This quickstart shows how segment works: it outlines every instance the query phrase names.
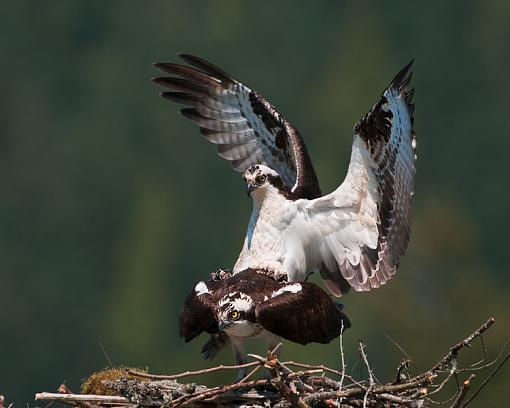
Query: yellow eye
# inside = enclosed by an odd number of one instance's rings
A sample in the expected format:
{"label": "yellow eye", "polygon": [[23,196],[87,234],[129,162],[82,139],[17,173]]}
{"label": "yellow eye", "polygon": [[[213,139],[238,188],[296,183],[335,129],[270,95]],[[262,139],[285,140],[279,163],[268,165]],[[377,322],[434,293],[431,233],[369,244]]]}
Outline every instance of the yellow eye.
{"label": "yellow eye", "polygon": [[258,175],[256,179],[257,183],[264,183],[266,181],[267,177],[267,175]]}
{"label": "yellow eye", "polygon": [[237,320],[240,316],[240,313],[237,311],[233,311],[229,313],[229,318],[233,320]]}

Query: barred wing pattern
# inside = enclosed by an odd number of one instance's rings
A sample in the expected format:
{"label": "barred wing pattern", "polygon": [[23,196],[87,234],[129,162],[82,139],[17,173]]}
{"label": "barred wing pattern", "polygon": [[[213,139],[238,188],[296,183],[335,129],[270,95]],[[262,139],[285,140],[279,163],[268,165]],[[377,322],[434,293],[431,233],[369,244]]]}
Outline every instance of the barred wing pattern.
{"label": "barred wing pattern", "polygon": [[313,199],[321,195],[318,181],[304,142],[298,131],[267,101],[258,93],[250,89],[210,63],[198,57],[181,53],[180,57],[192,67],[171,63],[155,63],[156,68],[175,76],[154,78],[154,82],[171,90],[161,94],[164,98],[192,107],[181,110],[182,115],[198,124],[204,137],[217,146],[218,155],[231,162],[235,170],[243,172],[253,164],[263,164],[273,169],[279,173],[285,185],[299,198]]}
{"label": "barred wing pattern", "polygon": [[346,289],[345,281],[357,291],[367,291],[386,283],[396,272],[400,259],[404,255],[409,241],[411,200],[414,186],[416,137],[413,130],[413,90],[408,88],[411,77],[411,62],[395,78],[376,104],[354,127],[354,139],[348,173],[343,183],[333,193],[311,201],[301,200],[301,209],[313,218],[314,226],[320,231],[319,250],[325,265],[320,271],[330,291],[337,295]]}

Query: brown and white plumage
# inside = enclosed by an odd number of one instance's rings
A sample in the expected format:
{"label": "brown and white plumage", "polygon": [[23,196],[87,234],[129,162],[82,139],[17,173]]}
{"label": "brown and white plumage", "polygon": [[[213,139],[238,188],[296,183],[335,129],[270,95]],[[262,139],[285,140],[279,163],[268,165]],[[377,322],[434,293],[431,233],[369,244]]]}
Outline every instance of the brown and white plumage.
{"label": "brown and white plumage", "polygon": [[[292,126],[262,98],[212,65],[195,57],[185,56],[186,60],[199,69],[170,64],[156,64],[160,68],[186,78],[186,87],[193,96],[195,110],[191,117],[201,126],[213,130],[214,142],[234,142],[236,155],[229,156],[239,171],[250,162],[260,164],[248,168],[243,175],[250,186],[254,206],[243,249],[234,268],[234,274],[249,268],[262,269],[291,281],[304,281],[311,272],[320,272],[331,292],[339,297],[351,287],[359,291],[366,291],[386,283],[395,273],[409,242],[411,200],[414,185],[416,139],[413,129],[413,92],[409,87],[411,75],[411,64],[405,67],[394,79],[371,110],[355,125],[351,159],[347,175],[342,184],[333,192],[321,197],[314,171],[301,138]],[[175,79],[160,79],[155,82],[175,88]],[[279,135],[288,143],[281,143],[281,161],[277,151]],[[256,183],[257,176],[268,178],[262,183]],[[232,116],[223,117],[217,112],[228,113]],[[260,103],[247,103],[259,97]],[[178,100],[173,93],[168,98]],[[219,153],[229,150],[224,146]]]}
{"label": "brown and white plumage", "polygon": [[246,353],[244,344],[246,340],[259,338],[267,341],[269,351],[284,338],[300,344],[307,344],[313,342],[328,343],[340,335],[341,331],[350,327],[350,322],[339,306],[317,285],[307,282],[296,283],[278,282],[265,274],[249,269],[221,280],[202,282],[198,283],[185,299],[179,321],[179,333],[188,342],[203,332],[212,334],[211,340],[204,346],[204,357],[209,358],[214,357],[209,353],[210,343],[214,344],[223,337],[223,343],[214,347],[215,352],[224,345],[226,336],[232,345],[237,362],[241,363],[245,362]]}
{"label": "brown and white plumage", "polygon": [[217,145],[218,154],[230,162],[235,170],[243,172],[253,164],[264,164],[278,172],[286,186],[297,196],[303,198],[314,198],[320,196],[319,184],[305,145],[297,129],[268,102],[264,97],[233,78],[212,64],[198,57],[187,54],[180,54],[181,58],[193,67],[170,63],[155,63],[156,67],[174,76],[154,78],[154,82],[172,90],[161,94],[165,98],[192,107],[181,111],[182,115],[196,123],[207,140]]}

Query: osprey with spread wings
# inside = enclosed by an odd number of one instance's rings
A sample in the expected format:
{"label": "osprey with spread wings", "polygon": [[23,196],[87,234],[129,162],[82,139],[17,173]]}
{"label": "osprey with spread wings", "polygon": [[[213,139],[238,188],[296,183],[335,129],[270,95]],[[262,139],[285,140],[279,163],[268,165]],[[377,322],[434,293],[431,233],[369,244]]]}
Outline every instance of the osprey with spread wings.
{"label": "osprey with spread wings", "polygon": [[172,90],[161,94],[165,98],[192,107],[180,110],[184,116],[198,124],[203,135],[217,146],[219,155],[232,163],[234,169],[242,173],[253,202],[253,209],[243,248],[233,270],[234,274],[250,268],[265,271],[276,278],[291,281],[304,281],[312,272],[320,272],[330,292],[338,297],[352,288],[357,291],[366,291],[383,285],[394,275],[409,242],[411,201],[415,176],[416,138],[413,129],[413,90],[409,88],[412,62],[399,72],[370,111],[354,127],[354,138],[347,176],[339,187],[330,194],[322,196],[317,177],[303,140],[296,128],[259,94],[236,80],[215,66],[198,57],[184,54],[180,57],[191,66],[169,63],[156,63],[156,67],[174,76],[153,79],[156,83]]}

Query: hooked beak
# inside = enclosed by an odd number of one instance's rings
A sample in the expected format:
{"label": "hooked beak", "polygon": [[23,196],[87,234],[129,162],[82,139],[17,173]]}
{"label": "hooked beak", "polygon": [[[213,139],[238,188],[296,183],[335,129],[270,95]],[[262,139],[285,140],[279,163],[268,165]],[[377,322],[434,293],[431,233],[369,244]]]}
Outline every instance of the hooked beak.
{"label": "hooked beak", "polygon": [[247,183],[246,187],[246,191],[249,198],[251,194],[257,187],[257,185],[252,183]]}
{"label": "hooked beak", "polygon": [[222,320],[221,319],[218,323],[218,327],[220,331],[222,331],[228,326],[229,326],[230,323],[226,321]]}

